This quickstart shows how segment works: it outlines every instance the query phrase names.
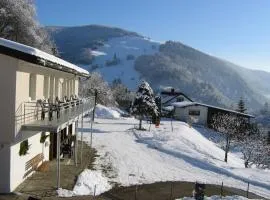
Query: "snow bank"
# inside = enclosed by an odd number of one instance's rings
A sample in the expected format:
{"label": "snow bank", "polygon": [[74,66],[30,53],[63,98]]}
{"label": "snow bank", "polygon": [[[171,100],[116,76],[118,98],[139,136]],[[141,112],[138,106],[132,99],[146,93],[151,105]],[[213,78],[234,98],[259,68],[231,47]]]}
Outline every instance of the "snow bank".
{"label": "snow bank", "polygon": [[56,191],[58,192],[58,196],[63,197],[69,197],[83,195],[98,195],[107,191],[111,189],[112,188],[105,177],[103,176],[101,171],[95,171],[87,169],[86,168],[79,176],[76,184],[74,187],[73,191],[68,190],[60,188],[60,189]]}
{"label": "snow bank", "polygon": [[83,171],[78,178],[77,182],[73,190],[76,195],[98,195],[102,193],[111,189],[111,187],[106,178],[102,175],[101,171],[95,171],[87,169]]}
{"label": "snow bank", "polygon": [[110,107],[111,110],[114,110],[120,113],[121,116],[129,116],[130,114],[126,111],[119,109],[121,108],[114,107]]}
{"label": "snow bank", "polygon": [[97,118],[106,119],[119,119],[121,115],[116,109],[112,109],[99,104],[96,107],[95,113],[95,117]]}
{"label": "snow bank", "polygon": [[[219,199],[226,200],[248,200],[247,198],[239,196],[231,196],[221,197],[223,198],[219,197],[221,196],[215,195],[210,197],[206,197],[203,199],[208,200],[221,200]],[[189,197],[186,197],[177,199],[175,200],[196,200],[193,198]]]}

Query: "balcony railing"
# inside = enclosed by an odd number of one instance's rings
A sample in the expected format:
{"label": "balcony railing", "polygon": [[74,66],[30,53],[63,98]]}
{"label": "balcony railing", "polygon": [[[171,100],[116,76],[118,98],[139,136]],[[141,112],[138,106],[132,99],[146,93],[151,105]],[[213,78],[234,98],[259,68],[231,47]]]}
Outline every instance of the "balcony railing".
{"label": "balcony railing", "polygon": [[86,98],[73,100],[66,102],[49,103],[39,100],[35,102],[26,102],[22,105],[20,114],[17,114],[15,119],[16,127],[17,132],[22,126],[33,124],[37,124],[51,126],[58,126],[56,125],[77,117],[86,112],[92,109],[94,105],[94,97],[89,97],[91,98]]}

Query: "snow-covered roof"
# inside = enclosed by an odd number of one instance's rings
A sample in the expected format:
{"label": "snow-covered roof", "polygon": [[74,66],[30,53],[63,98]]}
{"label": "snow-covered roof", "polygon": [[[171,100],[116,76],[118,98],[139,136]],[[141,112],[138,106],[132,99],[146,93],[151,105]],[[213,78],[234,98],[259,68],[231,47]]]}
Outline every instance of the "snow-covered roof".
{"label": "snow-covered roof", "polygon": [[[35,48],[19,43],[2,38],[0,38],[0,46],[1,46],[14,50],[33,56],[38,57],[36,58],[42,59],[46,62],[47,61],[57,65],[59,65],[70,69],[71,73],[72,71],[74,72],[83,75],[89,75],[89,73],[88,71],[77,66],[64,60],[52,55]],[[57,69],[61,70],[61,68],[59,68]]]}
{"label": "snow-covered roof", "polygon": [[224,108],[211,105],[201,103],[197,102],[194,102],[184,101],[182,102],[175,102],[171,104],[171,105],[175,107],[182,108],[195,105],[195,106],[199,105],[201,106],[208,107],[220,110],[222,110],[233,113],[240,115],[241,115],[254,118],[254,116],[252,115],[247,114],[243,113],[228,109]]}
{"label": "snow-covered roof", "polygon": [[174,110],[174,106],[166,106],[161,108],[164,110],[167,111],[173,111]]}
{"label": "snow-covered roof", "polygon": [[197,102],[183,101],[181,102],[175,102],[171,104],[172,106],[177,107],[185,107],[193,105],[197,104],[195,103]]}

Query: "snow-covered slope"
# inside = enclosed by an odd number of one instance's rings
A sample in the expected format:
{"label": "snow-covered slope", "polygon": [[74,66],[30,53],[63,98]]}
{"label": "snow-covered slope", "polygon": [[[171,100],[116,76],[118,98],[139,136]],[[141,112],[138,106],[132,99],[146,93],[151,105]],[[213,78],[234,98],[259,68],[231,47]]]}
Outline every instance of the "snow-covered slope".
{"label": "snow-covered slope", "polygon": [[[137,57],[144,54],[151,55],[158,52],[159,47],[160,43],[155,41],[150,40],[146,38],[135,36],[124,36],[122,37],[118,37],[109,39],[103,46],[99,46],[97,50],[93,51],[90,50],[95,57],[93,61],[92,66],[94,66],[94,71],[97,71],[101,73],[105,80],[111,83],[114,79],[121,79],[122,82],[131,89],[135,89],[138,84],[140,78],[140,74],[134,69],[134,62]],[[106,65],[106,61],[112,61],[115,55],[118,60],[119,58],[119,62],[115,65],[109,65],[111,66]]]}
{"label": "snow-covered slope", "polygon": [[[110,182],[115,182],[125,186],[136,184],[151,183],[159,181],[198,181],[220,185],[222,181],[226,186],[239,188],[245,190],[249,181],[250,185],[250,191],[268,198],[270,197],[270,170],[250,169],[245,169],[243,160],[236,154],[230,152],[228,163],[223,162],[224,155],[224,151],[214,143],[210,141],[199,132],[201,129],[190,128],[186,123],[173,121],[173,133],[170,121],[162,121],[159,128],[151,127],[151,131],[134,131],[134,127],[138,122],[134,119],[119,119],[115,120],[105,119],[97,119],[94,125],[93,145],[97,150],[100,157],[97,159],[95,168],[100,171],[107,165],[105,175]],[[89,141],[90,134],[84,133],[84,140]],[[145,128],[149,129],[149,124],[144,124]],[[84,127],[90,126],[90,124],[84,124]]]}

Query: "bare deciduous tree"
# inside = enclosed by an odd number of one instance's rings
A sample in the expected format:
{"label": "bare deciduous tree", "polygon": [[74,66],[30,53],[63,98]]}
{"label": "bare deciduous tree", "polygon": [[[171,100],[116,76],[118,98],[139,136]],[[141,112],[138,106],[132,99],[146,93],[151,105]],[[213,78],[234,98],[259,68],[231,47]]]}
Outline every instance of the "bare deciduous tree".
{"label": "bare deciduous tree", "polygon": [[111,89],[106,81],[104,81],[101,75],[97,72],[92,72],[94,73],[91,73],[89,78],[85,80],[82,80],[80,86],[80,96],[84,96],[85,97],[90,96],[94,96],[95,90],[97,90],[98,97],[97,102],[98,103],[105,105],[115,105],[115,100],[112,93]]}
{"label": "bare deciduous tree", "polygon": [[50,38],[44,28],[42,28],[36,18],[36,9],[34,4],[32,0],[0,0],[0,37],[1,37],[18,42],[40,49],[49,53],[53,53],[52,49],[56,46],[52,43]]}
{"label": "bare deciduous tree", "polygon": [[225,142],[225,149],[224,147],[225,152],[225,156],[224,161],[227,162],[228,160],[228,153],[230,150],[232,140],[239,136],[240,132],[243,131],[244,131],[244,126],[245,120],[238,116],[233,114],[217,114],[213,116],[212,121],[212,127],[219,132],[224,135],[226,141]]}

